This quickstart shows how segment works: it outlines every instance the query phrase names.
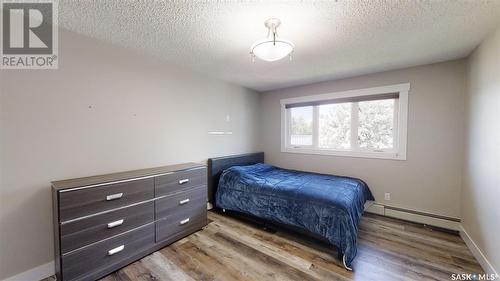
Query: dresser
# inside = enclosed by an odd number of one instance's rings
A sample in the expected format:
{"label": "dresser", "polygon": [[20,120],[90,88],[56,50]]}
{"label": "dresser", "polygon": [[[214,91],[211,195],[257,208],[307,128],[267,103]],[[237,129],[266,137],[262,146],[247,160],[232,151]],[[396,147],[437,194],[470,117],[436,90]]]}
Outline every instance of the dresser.
{"label": "dresser", "polygon": [[108,274],[204,227],[207,223],[207,171],[205,165],[193,163],[175,165],[96,176],[52,182],[54,222],[56,276],[58,280],[95,280]]}

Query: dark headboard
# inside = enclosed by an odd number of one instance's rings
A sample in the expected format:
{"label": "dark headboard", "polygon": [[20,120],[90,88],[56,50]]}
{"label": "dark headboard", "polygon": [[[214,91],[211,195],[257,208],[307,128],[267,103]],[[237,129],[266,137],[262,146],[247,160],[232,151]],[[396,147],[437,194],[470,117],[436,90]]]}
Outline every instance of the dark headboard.
{"label": "dark headboard", "polygon": [[264,152],[259,152],[257,153],[253,153],[237,155],[228,156],[208,159],[208,199],[210,203],[214,204],[215,200],[215,193],[218,185],[219,179],[221,175],[224,170],[233,166],[244,165],[249,165],[264,162]]}

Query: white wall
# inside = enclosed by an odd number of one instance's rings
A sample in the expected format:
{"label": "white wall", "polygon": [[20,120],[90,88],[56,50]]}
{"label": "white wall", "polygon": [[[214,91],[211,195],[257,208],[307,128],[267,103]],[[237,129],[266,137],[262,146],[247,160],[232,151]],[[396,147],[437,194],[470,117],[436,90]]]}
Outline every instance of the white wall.
{"label": "white wall", "polygon": [[[455,218],[460,218],[460,192],[462,181],[465,72],[465,60],[454,61],[423,66],[375,74],[284,89],[263,93],[261,99],[261,148],[266,154],[266,161],[281,167],[318,172],[359,177],[368,183],[377,201],[383,204]],[[308,95],[396,84],[410,82],[408,125],[407,161],[372,159],[330,156],[308,155],[280,152],[280,99]],[[391,192],[392,201],[384,201],[384,192]]]}
{"label": "white wall", "polygon": [[462,198],[462,223],[465,230],[474,241],[495,270],[500,273],[500,243],[499,239],[500,227],[500,128],[499,124],[500,118],[500,28],[474,51],[470,58],[468,73],[468,92],[466,102],[467,127],[465,137],[465,168],[464,173],[465,177]]}
{"label": "white wall", "polygon": [[[243,88],[214,80],[161,63],[154,59],[67,32],[60,31],[60,61],[58,70],[37,70],[31,71],[1,70],[0,75],[0,172],[0,280],[53,260],[52,215],[50,181],[55,180],[191,161],[202,161],[209,157],[255,151],[256,146],[259,94]],[[233,130],[233,136],[210,136],[206,133],[212,130]],[[226,123],[225,116],[231,115],[231,121]]]}

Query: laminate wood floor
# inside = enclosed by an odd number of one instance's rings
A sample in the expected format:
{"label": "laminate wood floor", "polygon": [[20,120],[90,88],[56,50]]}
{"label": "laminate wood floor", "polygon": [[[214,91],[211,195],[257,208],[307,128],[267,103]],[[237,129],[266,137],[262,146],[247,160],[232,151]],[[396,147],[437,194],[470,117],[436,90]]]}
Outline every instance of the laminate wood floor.
{"label": "laminate wood floor", "polygon": [[101,281],[132,280],[256,280],[260,281],[275,280],[450,280],[452,273],[484,273],[462,240],[458,235],[395,219],[369,214],[365,214],[360,225],[357,256],[353,264],[354,272],[348,272],[337,258],[337,252],[329,245],[288,232],[268,230],[258,225],[214,212],[209,212],[210,223],[206,228],[152,254],[102,279]]}

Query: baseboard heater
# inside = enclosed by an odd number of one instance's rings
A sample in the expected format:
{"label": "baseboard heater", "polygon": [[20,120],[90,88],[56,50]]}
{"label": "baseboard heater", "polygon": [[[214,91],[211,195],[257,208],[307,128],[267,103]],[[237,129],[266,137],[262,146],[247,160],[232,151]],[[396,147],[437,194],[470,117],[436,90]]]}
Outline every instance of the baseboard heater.
{"label": "baseboard heater", "polygon": [[384,216],[396,218],[408,221],[415,222],[438,227],[455,231],[460,231],[460,219],[456,218],[449,217],[428,213],[396,207],[375,203],[371,205],[366,207],[365,211],[367,212],[376,214]]}

